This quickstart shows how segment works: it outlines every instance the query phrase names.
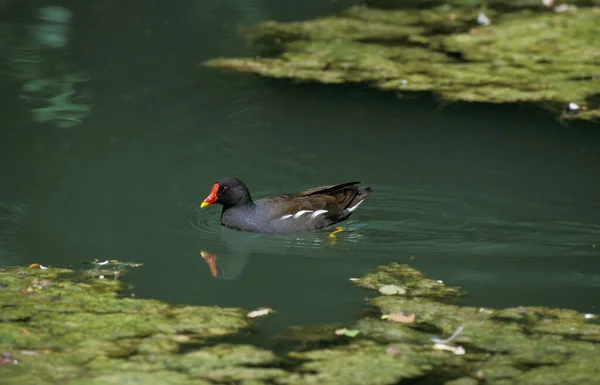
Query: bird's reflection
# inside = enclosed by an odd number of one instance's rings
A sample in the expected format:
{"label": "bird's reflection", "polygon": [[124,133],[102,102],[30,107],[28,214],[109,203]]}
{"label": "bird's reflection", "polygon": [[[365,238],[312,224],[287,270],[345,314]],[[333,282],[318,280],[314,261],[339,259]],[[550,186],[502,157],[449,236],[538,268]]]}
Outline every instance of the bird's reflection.
{"label": "bird's reflection", "polygon": [[211,276],[218,279],[233,280],[237,279],[242,273],[252,252],[255,242],[259,239],[259,234],[246,233],[228,229],[223,229],[222,236],[222,246],[217,250],[201,250],[200,254],[207,265]]}
{"label": "bird's reflection", "polygon": [[[200,250],[200,255],[206,263],[211,276],[218,279],[233,280],[237,279],[242,273],[256,244],[261,242],[261,240],[264,235],[260,234],[243,232],[224,228],[222,234],[222,246],[219,251],[211,250]],[[339,226],[332,229],[327,236],[327,244],[330,246],[336,245],[337,235],[345,230],[344,228]],[[318,240],[323,237],[317,236]]]}
{"label": "bird's reflection", "polygon": [[209,252],[201,250],[200,254],[207,264],[210,270],[212,277],[218,277],[217,262],[217,260],[216,255],[212,254]]}

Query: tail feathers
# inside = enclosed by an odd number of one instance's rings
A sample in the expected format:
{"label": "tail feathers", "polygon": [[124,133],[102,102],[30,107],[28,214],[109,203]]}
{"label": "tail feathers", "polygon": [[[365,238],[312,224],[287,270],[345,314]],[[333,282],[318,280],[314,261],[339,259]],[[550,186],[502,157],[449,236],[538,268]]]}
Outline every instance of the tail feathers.
{"label": "tail feathers", "polygon": [[350,213],[357,209],[364,200],[373,192],[372,188],[368,187],[364,187],[366,188],[359,189],[357,194],[351,202],[346,206],[346,211],[347,209]]}

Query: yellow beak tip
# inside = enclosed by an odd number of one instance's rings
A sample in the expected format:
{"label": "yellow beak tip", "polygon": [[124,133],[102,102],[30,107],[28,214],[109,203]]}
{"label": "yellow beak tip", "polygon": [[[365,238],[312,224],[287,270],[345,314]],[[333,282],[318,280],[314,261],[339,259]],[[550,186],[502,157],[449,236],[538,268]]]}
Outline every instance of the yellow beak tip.
{"label": "yellow beak tip", "polygon": [[209,205],[210,205],[210,203],[204,202],[202,202],[200,206],[200,208],[203,208]]}

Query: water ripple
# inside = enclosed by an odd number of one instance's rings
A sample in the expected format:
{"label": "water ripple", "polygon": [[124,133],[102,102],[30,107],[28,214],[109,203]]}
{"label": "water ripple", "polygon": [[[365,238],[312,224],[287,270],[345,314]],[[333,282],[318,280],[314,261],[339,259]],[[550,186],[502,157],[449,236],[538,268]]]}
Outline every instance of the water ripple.
{"label": "water ripple", "polygon": [[[428,186],[413,186],[401,189],[383,185],[375,185],[373,194],[349,220],[339,224],[347,230],[336,236],[335,242],[328,238],[329,230],[295,234],[280,234],[274,235],[250,234],[244,235],[249,240],[239,241],[239,232],[223,228],[220,224],[220,207],[199,209],[200,200],[196,197],[181,201],[165,210],[160,215],[167,233],[199,242],[212,247],[240,242],[253,250],[268,254],[294,254],[311,256],[316,255],[305,251],[323,249],[327,247],[353,247],[353,255],[375,255],[380,257],[406,255],[417,252],[436,253],[440,255],[470,254],[483,256],[504,254],[519,255],[545,255],[549,253],[569,253],[573,255],[589,253],[592,246],[600,241],[600,225],[596,224],[564,221],[515,220],[505,213],[504,207],[511,203],[483,196],[468,196],[435,190]],[[256,192],[256,196],[261,197],[276,193],[272,190]]]}

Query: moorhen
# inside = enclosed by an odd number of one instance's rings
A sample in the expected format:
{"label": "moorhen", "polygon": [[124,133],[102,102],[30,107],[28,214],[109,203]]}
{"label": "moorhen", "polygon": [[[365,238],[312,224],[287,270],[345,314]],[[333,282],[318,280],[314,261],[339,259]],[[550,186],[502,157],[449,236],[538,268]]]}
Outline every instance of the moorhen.
{"label": "moorhen", "polygon": [[221,224],[229,228],[251,232],[264,233],[304,232],[322,229],[328,226],[348,219],[351,215],[372,191],[370,187],[358,188],[359,182],[351,182],[335,185],[318,187],[300,192],[268,197],[253,201],[247,187],[241,180],[231,177],[225,177],[215,182],[210,193],[200,206],[202,208],[214,203],[220,203],[223,207],[221,218]]}

